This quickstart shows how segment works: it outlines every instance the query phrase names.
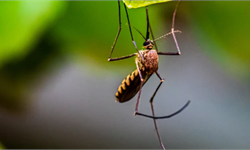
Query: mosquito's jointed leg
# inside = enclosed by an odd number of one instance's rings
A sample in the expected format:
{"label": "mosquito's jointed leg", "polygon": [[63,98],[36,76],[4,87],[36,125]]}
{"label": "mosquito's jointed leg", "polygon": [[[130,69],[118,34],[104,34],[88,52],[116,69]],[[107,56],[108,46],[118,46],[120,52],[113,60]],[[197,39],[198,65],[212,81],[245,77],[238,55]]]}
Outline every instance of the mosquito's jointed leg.
{"label": "mosquito's jointed leg", "polygon": [[[153,107],[153,100],[157,92],[164,80],[164,78],[163,80],[157,72],[156,73],[158,77],[159,77],[161,81],[157,88],[152,96],[150,100],[151,106],[152,107]],[[139,94],[138,98],[135,111],[135,115],[139,115],[147,117],[149,116],[146,115],[138,112],[139,101],[141,93],[141,87],[140,88]],[[136,60],[136,65],[138,70],[139,70],[139,73],[141,80],[141,86],[143,85],[143,78],[139,69],[139,68],[138,63]],[[154,113],[153,108],[152,110],[153,116],[151,116],[149,117],[153,119],[157,117],[154,116]]]}
{"label": "mosquito's jointed leg", "polygon": [[[146,5],[146,9],[147,23],[148,27],[146,27],[149,28],[151,33],[152,39],[154,43],[154,45],[156,49],[157,53],[158,51],[158,49],[156,43],[154,39],[154,37],[151,26],[149,20],[148,9]],[[147,35],[149,33],[148,29],[147,30]],[[149,38],[148,36],[147,38]]]}
{"label": "mosquito's jointed leg", "polygon": [[137,55],[137,53],[133,53],[135,54],[132,54],[125,56],[114,58],[110,59],[109,57],[108,61],[114,61],[128,58],[132,57]]}
{"label": "mosquito's jointed leg", "polygon": [[178,1],[175,8],[173,15],[172,21],[172,25],[171,32],[177,49],[177,52],[173,53],[175,52],[158,52],[158,55],[181,55],[181,52],[176,38],[175,33],[177,31],[174,30],[175,20],[177,9],[179,5],[180,1]]}
{"label": "mosquito's jointed leg", "polygon": [[134,115],[137,115],[138,111],[139,104],[141,93],[141,91],[144,80],[141,73],[138,63],[138,61],[136,61],[136,66],[139,73],[140,79],[141,79],[140,88],[138,95],[138,97],[135,109]]}
{"label": "mosquito's jointed leg", "polygon": [[[153,119],[163,119],[170,118],[176,115],[182,111],[189,105],[190,101],[189,99],[188,102],[180,109],[174,113],[167,116],[163,116],[157,117],[153,115],[153,116],[148,115],[137,112],[136,115],[138,115]],[[156,73],[156,74],[159,78],[161,81],[157,88],[152,96],[150,100],[152,111],[152,113],[154,113],[153,104],[153,100],[157,92],[164,80],[164,78],[163,80],[157,72]]]}
{"label": "mosquito's jointed leg", "polygon": [[146,13],[147,27],[146,36],[146,40],[150,39],[149,38],[149,23],[150,25],[149,20],[148,11],[148,7],[146,5],[145,9],[146,7]]}
{"label": "mosquito's jointed leg", "polygon": [[[155,129],[157,134],[157,136],[159,140],[161,147],[165,150],[165,148],[161,139],[158,129],[156,121],[154,118],[155,116],[153,104],[153,100],[157,92],[164,80],[160,77],[160,75],[156,72],[158,77],[159,77],[161,81],[154,93],[151,98],[150,101],[152,113],[152,117],[151,115],[152,119],[153,117]],[[138,108],[139,96],[138,98],[136,108],[135,115],[140,115],[144,116],[145,115],[138,112]],[[142,81],[141,83],[143,83]],[[141,74],[140,75],[141,77]],[[141,85],[142,87],[142,84]],[[140,89],[141,91],[141,88]],[[139,94],[140,96],[140,93]]]}
{"label": "mosquito's jointed leg", "polygon": [[140,113],[137,112],[136,114],[141,116],[153,119],[165,119],[170,118],[178,114],[184,110],[190,103],[190,100],[188,100],[188,102],[180,109],[174,113],[171,114],[167,116],[163,116],[157,117],[158,116],[152,117],[152,116]]}
{"label": "mosquito's jointed leg", "polygon": [[161,78],[158,72],[155,72],[158,77],[161,81],[162,82],[165,80]]}
{"label": "mosquito's jointed leg", "polygon": [[180,53],[178,52],[157,52],[158,55],[180,55]]}
{"label": "mosquito's jointed leg", "polygon": [[[158,73],[159,72],[155,72],[161,81],[154,93],[151,98],[150,101],[151,108],[152,112],[152,116],[155,117],[154,109],[153,104],[153,100],[157,92],[164,80],[165,79],[162,79]],[[153,119],[156,132],[161,146],[163,149],[164,150],[165,150],[165,148],[161,139],[158,129],[156,122],[156,119]]]}
{"label": "mosquito's jointed leg", "polygon": [[176,45],[178,53],[179,53],[180,56],[181,53],[179,47],[179,46],[176,39],[174,30],[175,18],[178,6],[179,6],[180,0],[179,0],[176,5],[173,15],[172,22],[172,26],[171,31]]}
{"label": "mosquito's jointed leg", "polygon": [[[112,61],[119,60],[135,56],[135,54],[133,54],[126,56],[115,58],[111,58],[111,56],[115,47],[116,44],[121,31],[121,15],[120,4],[120,0],[118,0],[118,9],[119,23],[119,27],[118,32],[116,36],[115,40],[111,49],[110,55],[109,56],[108,61]],[[133,38],[131,27],[128,14],[127,9],[125,3],[124,4],[126,13],[129,27],[131,38],[134,45],[136,49],[137,53],[139,53],[140,56],[141,56],[142,60],[144,60],[143,56],[140,54],[137,47],[135,42]]]}
{"label": "mosquito's jointed leg", "polygon": [[111,49],[110,55],[109,56],[108,61],[112,61],[114,59],[112,58],[111,57],[111,56],[115,47],[117,40],[121,31],[121,15],[120,8],[120,4],[119,0],[118,1],[118,7],[119,21],[119,27],[118,32],[116,36],[115,40]]}
{"label": "mosquito's jointed leg", "polygon": [[[153,99],[157,92],[163,82],[163,80],[161,80],[161,81],[153,95],[150,100],[151,108],[152,112],[152,116],[155,117],[154,109],[153,104]],[[155,128],[157,135],[158,138],[161,146],[163,149],[164,150],[165,150],[165,148],[161,139],[158,129],[156,122],[156,119],[153,119]]]}
{"label": "mosquito's jointed leg", "polygon": [[129,17],[125,3],[124,2],[124,6],[127,17],[128,24],[129,28],[132,41],[135,47],[137,52],[140,56],[143,61],[144,61],[144,59],[142,55],[142,54],[139,53],[137,46],[133,38],[132,30],[131,29],[131,25],[129,19]]}

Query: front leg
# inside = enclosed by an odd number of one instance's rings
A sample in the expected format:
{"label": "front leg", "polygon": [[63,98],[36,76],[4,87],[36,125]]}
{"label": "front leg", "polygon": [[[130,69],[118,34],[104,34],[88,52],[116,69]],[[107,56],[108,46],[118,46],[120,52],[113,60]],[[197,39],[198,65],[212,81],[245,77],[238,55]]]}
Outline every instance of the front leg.
{"label": "front leg", "polygon": [[172,22],[172,26],[171,31],[173,38],[174,39],[177,50],[177,52],[176,53],[172,52],[158,52],[158,55],[181,55],[181,52],[176,38],[175,33],[176,32],[179,30],[175,31],[174,28],[175,22],[175,18],[178,6],[180,2],[181,1],[178,1],[173,14]]}
{"label": "front leg", "polygon": [[[113,59],[112,57],[111,59],[111,56],[115,47],[116,44],[121,31],[121,17],[120,4],[119,0],[118,1],[118,8],[119,22],[119,27],[118,32],[115,39],[112,47],[111,50],[108,60],[108,61],[112,61]],[[115,61],[117,59],[115,58],[114,58]]]}
{"label": "front leg", "polygon": [[108,58],[108,61],[114,61],[128,58],[132,57],[137,55],[137,53],[133,53],[135,54],[132,54],[125,56],[113,58]]}

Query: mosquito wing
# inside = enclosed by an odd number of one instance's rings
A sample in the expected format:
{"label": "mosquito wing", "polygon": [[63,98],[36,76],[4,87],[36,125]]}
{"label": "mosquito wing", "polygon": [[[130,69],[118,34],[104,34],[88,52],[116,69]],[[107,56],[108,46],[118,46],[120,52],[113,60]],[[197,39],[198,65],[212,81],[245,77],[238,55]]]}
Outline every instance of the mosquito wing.
{"label": "mosquito wing", "polygon": [[[138,70],[137,69],[131,73],[124,79],[119,87],[118,86],[118,91],[116,93],[116,100],[122,103],[128,101],[134,97],[140,89],[140,86],[141,82]],[[141,71],[142,75],[143,79],[144,77],[144,81],[143,86],[151,76],[153,74],[146,74],[145,72]]]}

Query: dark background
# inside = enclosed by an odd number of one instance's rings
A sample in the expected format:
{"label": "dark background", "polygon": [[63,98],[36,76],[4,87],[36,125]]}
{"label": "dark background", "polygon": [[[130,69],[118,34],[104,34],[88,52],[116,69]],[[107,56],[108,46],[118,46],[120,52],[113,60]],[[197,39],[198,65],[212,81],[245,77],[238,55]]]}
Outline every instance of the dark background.
{"label": "dark background", "polygon": [[[107,62],[111,47],[118,29],[118,14],[116,1],[52,1],[36,2],[22,1],[16,2],[12,1],[6,2],[1,1],[0,6],[0,137],[1,147],[10,148],[104,148],[108,149],[115,148],[160,148],[153,124],[151,119],[133,115],[137,96],[130,101],[122,104],[115,102],[115,95],[117,88],[123,79],[136,68],[133,58],[115,62]],[[165,115],[173,113],[185,104],[189,99],[192,103],[180,114],[170,119],[161,120],[157,121],[160,133],[166,148],[191,149],[197,148],[218,149],[250,149],[250,142],[249,119],[250,108],[250,71],[249,30],[250,22],[249,17],[250,13],[249,6],[250,2],[200,2],[181,2],[178,9],[175,28],[182,31],[177,37],[182,54],[181,56],[160,56],[159,73],[165,80],[155,98],[155,111],[157,115]],[[170,31],[172,15],[176,2],[168,2],[149,6],[150,21],[154,32],[154,36],[158,37]],[[123,6],[122,11],[122,31],[113,55],[117,57],[137,52],[131,42]],[[160,81],[154,74],[144,86],[139,110],[144,113],[151,114],[149,99]],[[132,25],[145,33],[146,29],[145,7],[136,9],[128,9]],[[157,42],[159,51],[168,52],[177,50],[171,35]],[[142,48],[143,39],[134,29],[133,31],[138,48]]]}

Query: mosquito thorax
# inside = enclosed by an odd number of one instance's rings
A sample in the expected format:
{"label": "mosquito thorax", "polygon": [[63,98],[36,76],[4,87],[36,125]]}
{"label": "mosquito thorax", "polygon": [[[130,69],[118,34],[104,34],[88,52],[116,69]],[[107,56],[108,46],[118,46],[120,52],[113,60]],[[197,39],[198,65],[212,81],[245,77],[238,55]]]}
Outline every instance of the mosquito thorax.
{"label": "mosquito thorax", "polygon": [[150,42],[150,39],[148,39],[143,43],[143,47],[148,50],[151,50],[153,48],[153,44],[151,40]]}
{"label": "mosquito thorax", "polygon": [[143,55],[144,60],[142,60],[139,54],[137,54],[136,61],[138,64],[138,66],[141,71],[145,71],[147,75],[148,74],[151,74],[157,71],[158,69],[158,55],[156,50],[148,49],[144,50],[140,50],[139,53]]}

